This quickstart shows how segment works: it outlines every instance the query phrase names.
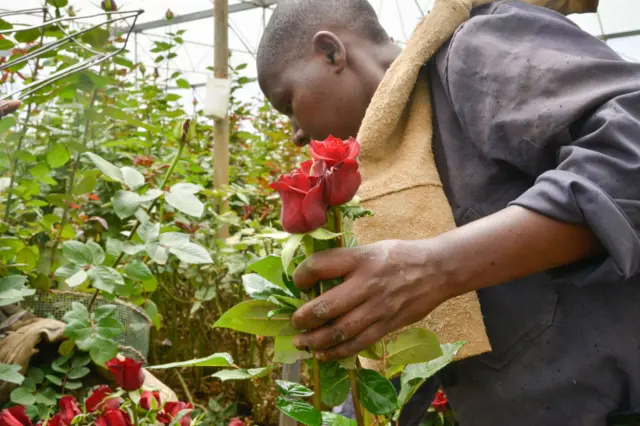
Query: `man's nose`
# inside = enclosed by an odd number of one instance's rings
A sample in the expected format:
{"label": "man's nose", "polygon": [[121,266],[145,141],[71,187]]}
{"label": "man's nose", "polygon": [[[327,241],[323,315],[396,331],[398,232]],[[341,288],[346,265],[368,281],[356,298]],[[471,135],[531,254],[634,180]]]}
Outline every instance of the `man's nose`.
{"label": "man's nose", "polygon": [[300,147],[308,145],[310,142],[310,138],[304,131],[304,130],[298,128],[294,128],[293,140],[296,145]]}

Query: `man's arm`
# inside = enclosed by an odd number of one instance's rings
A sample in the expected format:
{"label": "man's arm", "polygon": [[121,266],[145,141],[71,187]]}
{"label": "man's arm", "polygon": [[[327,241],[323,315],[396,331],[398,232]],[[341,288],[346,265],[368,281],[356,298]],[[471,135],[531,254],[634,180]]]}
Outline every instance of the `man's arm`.
{"label": "man's arm", "polygon": [[[299,288],[309,289],[320,280],[344,276],[344,283],[300,308],[293,317],[294,325],[303,330],[315,330],[296,339],[295,343],[298,348],[312,347],[319,350],[317,355],[326,360],[343,358],[359,352],[391,332],[418,321],[447,299],[478,289],[498,284],[580,260],[598,253],[600,249],[597,240],[589,230],[583,226],[561,222],[520,207],[514,206],[432,239],[417,241],[387,241],[362,247],[321,252],[303,263],[295,272],[294,281]],[[320,327],[330,320],[335,320],[332,324]]]}
{"label": "man's arm", "polygon": [[504,210],[433,239],[424,241],[383,242],[362,248],[318,254],[299,268],[293,280],[304,289],[318,280],[345,276],[345,283],[303,307],[293,316],[297,328],[313,331],[296,339],[298,347],[312,346],[321,349],[320,354],[331,358],[351,355],[392,331],[420,320],[446,299],[460,294],[593,257],[584,268],[577,268],[579,284],[611,285],[640,273],[640,185],[636,184],[640,162],[640,65],[625,62],[603,43],[585,33],[556,13],[511,1],[497,6],[491,15],[478,16],[464,24],[452,41],[443,79],[462,126],[486,159],[517,169],[536,183]]}

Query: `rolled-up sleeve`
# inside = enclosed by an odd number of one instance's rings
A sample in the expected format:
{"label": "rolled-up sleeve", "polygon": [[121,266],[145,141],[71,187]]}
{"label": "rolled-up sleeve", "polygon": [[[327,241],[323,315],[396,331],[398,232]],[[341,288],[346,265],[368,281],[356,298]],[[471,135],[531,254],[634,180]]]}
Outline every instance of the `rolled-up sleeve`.
{"label": "rolled-up sleeve", "polygon": [[531,177],[532,187],[511,203],[562,221],[587,225],[597,235],[609,255],[599,262],[572,269],[572,274],[579,274],[581,284],[622,281],[640,273],[640,64],[623,60],[605,44],[576,27],[573,23],[556,13],[517,2],[508,2],[494,8],[493,13],[475,17],[462,26],[451,41],[445,76],[446,89],[462,126],[484,156]]}

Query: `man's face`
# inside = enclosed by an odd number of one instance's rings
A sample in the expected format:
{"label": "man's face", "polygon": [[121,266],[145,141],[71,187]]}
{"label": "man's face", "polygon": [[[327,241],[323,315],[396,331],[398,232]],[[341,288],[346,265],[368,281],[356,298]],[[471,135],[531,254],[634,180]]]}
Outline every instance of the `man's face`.
{"label": "man's face", "polygon": [[291,60],[289,64],[280,64],[277,70],[268,70],[259,76],[260,86],[267,97],[276,109],[290,117],[294,133],[294,142],[299,146],[304,146],[312,140],[322,140],[331,135],[343,139],[356,136],[371,98],[360,79],[348,66],[338,72],[322,55],[314,55],[312,58]]}

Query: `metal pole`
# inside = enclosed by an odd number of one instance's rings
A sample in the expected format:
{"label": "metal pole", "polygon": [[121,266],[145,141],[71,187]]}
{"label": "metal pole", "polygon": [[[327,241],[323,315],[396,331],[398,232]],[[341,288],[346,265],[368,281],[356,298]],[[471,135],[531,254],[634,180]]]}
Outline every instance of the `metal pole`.
{"label": "metal pole", "polygon": [[[225,79],[229,77],[229,68],[228,15],[229,11],[228,0],[215,0],[214,5],[214,77]],[[216,189],[221,189],[229,183],[229,120],[227,116],[223,119],[216,119],[214,125],[214,185]],[[220,230],[218,236],[220,238],[227,238],[229,234],[228,228],[225,224]],[[227,203],[221,203],[218,207],[221,213],[227,209]]]}

